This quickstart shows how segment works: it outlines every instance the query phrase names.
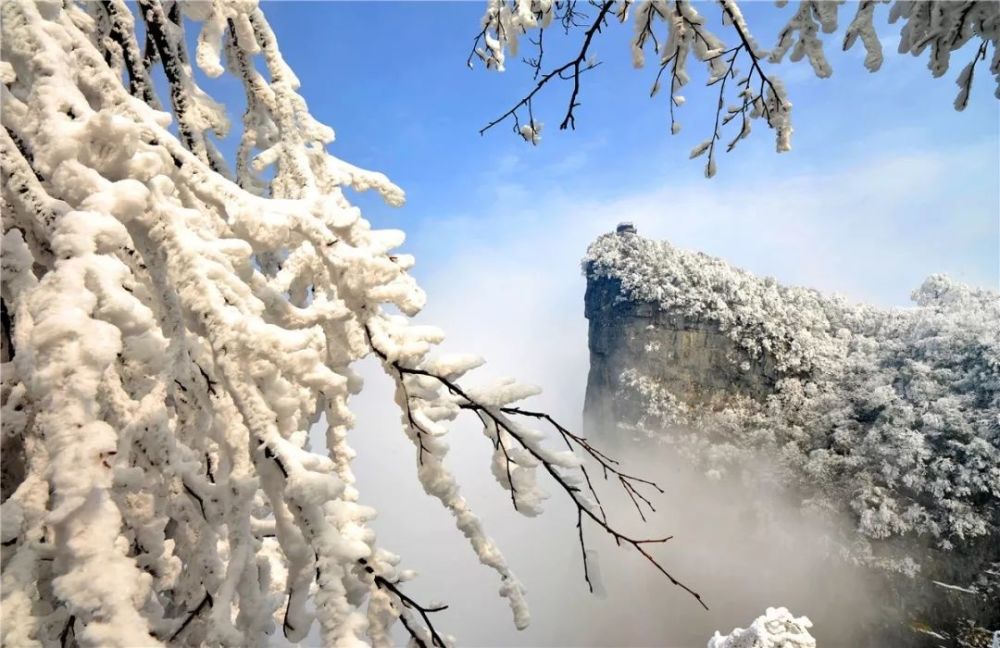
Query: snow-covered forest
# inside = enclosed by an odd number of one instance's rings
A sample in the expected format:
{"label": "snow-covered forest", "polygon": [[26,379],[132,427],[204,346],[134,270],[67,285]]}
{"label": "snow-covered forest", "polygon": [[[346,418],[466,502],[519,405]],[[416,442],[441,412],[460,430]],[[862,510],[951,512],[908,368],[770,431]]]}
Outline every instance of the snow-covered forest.
{"label": "snow-covered forest", "polygon": [[[932,276],[911,295],[917,308],[886,311],[819,294],[816,290],[786,287],[733,268],[720,260],[628,234],[609,234],[594,242],[584,262],[590,272],[619,279],[628,296],[695,320],[711,322],[735,342],[741,352],[730,359],[749,371],[751,363],[773,362],[777,378],[774,399],[763,406],[746,400],[730,411],[710,413],[723,418],[710,428],[735,437],[714,445],[710,454],[694,447],[689,451],[723,471],[729,454],[765,445],[803,472],[800,476],[831,498],[856,510],[862,535],[874,539],[909,533],[929,534],[942,549],[951,549],[952,542],[998,532],[995,484],[1000,476],[1000,441],[996,418],[1000,401],[1000,293],[967,287],[944,276]],[[646,405],[637,425],[655,431],[698,417],[637,372],[624,381]],[[687,441],[697,444],[710,442],[707,437],[695,434]],[[853,483],[835,487],[846,475]],[[896,566],[908,570],[909,560]]]}
{"label": "snow-covered forest", "polygon": [[[694,565],[672,561],[670,533],[651,524],[668,494],[658,481],[580,434],[580,426],[546,409],[536,387],[508,377],[475,381],[482,357],[442,349],[443,331],[417,318],[426,302],[400,229],[373,225],[358,208],[402,207],[407,194],[385,176],[332,155],[333,134],[283,53],[266,5],[251,0],[5,1],[0,5],[2,216],[2,558],[0,636],[3,646],[452,645],[461,640],[435,621],[454,605],[475,613],[485,604],[452,590],[424,597],[403,547],[384,545],[355,465],[389,463],[388,442],[357,438],[358,400],[372,393],[362,367],[377,367],[390,389],[378,403],[408,445],[408,473],[378,472],[379,482],[405,496],[416,489],[437,502],[451,520],[440,528],[441,544],[473,556],[506,606],[510,625],[522,631],[531,622],[527,590],[541,570],[519,575],[462,489],[470,469],[450,454],[453,432],[472,422],[486,454],[478,469],[517,516],[536,517],[549,507],[562,514],[558,547],[541,531],[521,540],[556,559],[573,552],[575,579],[583,592],[603,593],[601,562],[593,546],[633,560],[623,575],[653,574],[692,615],[710,609]],[[933,277],[915,295],[919,313],[884,313],[755,282],[700,257],[705,283],[673,285],[661,249],[639,255],[650,262],[620,274],[636,295],[716,319],[754,360],[771,353],[784,377],[777,397],[765,407],[726,414],[729,434],[721,444],[690,436],[678,443],[721,475],[749,452],[770,449],[786,475],[817,489],[816,507],[854,511],[866,542],[844,550],[859,562],[912,573],[922,556],[874,551],[884,539],[918,534],[932,538],[934,550],[953,551],[967,539],[995,536],[997,488],[997,295]],[[844,27],[843,49],[862,43],[868,71],[882,67],[882,18],[900,29],[899,53],[927,58],[933,77],[949,73],[951,53],[971,54],[957,69],[955,109],[965,110],[988,72],[1000,78],[1000,7],[992,2],[895,3],[880,17],[873,2],[860,2],[843,23],[838,5],[805,0],[780,21],[775,48],[765,52],[736,0],[713,2],[491,2],[469,28],[474,43],[466,61],[496,71],[528,49],[529,91],[493,120],[486,104],[481,134],[504,122],[525,142],[541,145],[543,96],[556,84],[570,88],[560,130],[574,129],[598,62],[592,49],[599,36],[625,25],[634,65],[656,59],[653,93],[669,85],[669,134],[680,134],[679,110],[696,61],[707,76],[709,137],[690,153],[706,156],[705,176],[716,176],[718,154],[748,137],[755,120],[773,130],[778,152],[791,150],[793,96],[770,66],[806,58],[821,79],[830,75],[822,36]],[[700,645],[813,647],[812,622],[795,601],[770,601],[700,637]],[[636,375],[633,380],[657,426],[695,423]],[[621,273],[615,239],[591,259],[603,272]],[[434,246],[445,250],[452,236],[443,224]],[[837,452],[838,445],[865,448],[864,457]],[[361,70],[362,57],[328,63]],[[236,106],[212,96],[215,81]],[[408,125],[388,118],[381,131]],[[988,578],[963,587],[996,587]]]}
{"label": "snow-covered forest", "polygon": [[[715,479],[743,470],[765,479],[793,493],[808,514],[833,520],[849,516],[852,525],[830,551],[877,569],[946,580],[966,579],[954,585],[994,602],[1000,594],[1000,428],[1000,292],[968,287],[941,275],[931,276],[912,294],[914,308],[887,310],[858,305],[808,289],[788,287],[732,267],[721,260],[625,232],[604,235],[591,246],[583,264],[589,277],[616,279],[624,296],[690,322],[708,323],[734,343],[727,360],[747,375],[756,369],[770,385],[767,397],[720,393],[703,404],[686,402],[675,394],[669,381],[647,373],[641,365],[623,371],[617,399],[626,405],[622,424],[672,447]],[[774,465],[763,473],[754,470],[762,460]]]}

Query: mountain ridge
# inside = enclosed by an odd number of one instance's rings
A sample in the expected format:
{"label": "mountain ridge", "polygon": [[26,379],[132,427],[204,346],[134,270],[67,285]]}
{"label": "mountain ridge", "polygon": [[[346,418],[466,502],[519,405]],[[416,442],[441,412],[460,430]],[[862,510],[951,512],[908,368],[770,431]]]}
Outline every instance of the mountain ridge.
{"label": "mountain ridge", "polygon": [[[776,463],[781,487],[801,499],[806,508],[849,519],[854,529],[838,538],[842,557],[885,574],[899,607],[918,611],[907,623],[947,637],[957,646],[969,630],[1000,629],[1000,532],[1000,295],[934,275],[914,292],[912,308],[882,309],[760,278],[716,258],[645,239],[627,225],[594,241],[583,261],[591,362],[585,406],[588,434],[619,441],[665,442],[716,479],[741,473],[761,455]],[[944,586],[955,585],[967,593],[957,598]]]}

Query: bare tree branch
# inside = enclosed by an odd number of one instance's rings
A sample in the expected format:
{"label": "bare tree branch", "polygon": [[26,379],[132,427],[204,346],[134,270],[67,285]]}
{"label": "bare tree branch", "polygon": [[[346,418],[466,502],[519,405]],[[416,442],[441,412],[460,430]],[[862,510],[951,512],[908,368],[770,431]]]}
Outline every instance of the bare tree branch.
{"label": "bare tree branch", "polygon": [[175,641],[183,632],[192,621],[197,618],[206,607],[210,608],[213,604],[213,599],[210,593],[206,591],[204,597],[194,610],[191,611],[178,628],[170,637],[168,641],[171,643]]}
{"label": "bare tree branch", "polygon": [[[376,574],[374,568],[370,566],[364,558],[358,561],[364,566],[364,570],[372,576],[374,584],[379,588],[390,592],[397,598],[404,608],[416,610],[423,620],[427,631],[431,634],[432,645],[439,648],[446,648],[446,643],[434,626],[429,615],[447,609],[448,605],[441,605],[430,607],[419,604],[400,590],[397,583],[391,581],[380,575]],[[426,642],[410,624],[405,614],[400,613],[400,619],[408,633],[417,645],[421,648],[426,648]]]}
{"label": "bare tree branch", "polygon": [[[599,13],[585,33],[583,42],[576,57],[542,76],[531,91],[510,109],[479,130],[480,136],[498,124],[510,118],[514,119],[514,132],[520,132],[520,121],[517,114],[520,109],[532,110],[531,103],[536,94],[553,79],[572,80],[573,86],[565,115],[560,125],[560,130],[575,129],[575,110],[579,105],[578,98],[580,90],[580,74],[597,67],[599,63],[591,61],[588,57],[590,47],[596,34],[600,32],[606,21],[607,16],[615,4],[613,0],[606,0],[600,4]],[[534,119],[529,116],[529,124],[534,128]],[[572,24],[573,18],[569,18],[570,22],[563,25]]]}

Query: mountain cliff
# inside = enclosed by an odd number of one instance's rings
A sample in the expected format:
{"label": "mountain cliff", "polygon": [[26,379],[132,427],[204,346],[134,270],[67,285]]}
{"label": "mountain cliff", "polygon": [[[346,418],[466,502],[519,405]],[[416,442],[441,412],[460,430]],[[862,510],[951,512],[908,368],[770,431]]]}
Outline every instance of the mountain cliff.
{"label": "mountain cliff", "polygon": [[769,477],[811,513],[849,522],[847,531],[835,532],[832,544],[840,558],[869,566],[885,582],[887,612],[910,629],[894,637],[909,644],[918,639],[957,646],[988,645],[988,630],[1000,630],[1000,374],[1000,294],[964,286],[942,276],[932,276],[913,293],[914,308],[878,309],[752,275],[715,258],[642,238],[627,224],[593,242],[583,262],[591,362],[585,406],[588,433],[622,441],[667,442],[713,479],[742,475],[762,457],[776,466]]}

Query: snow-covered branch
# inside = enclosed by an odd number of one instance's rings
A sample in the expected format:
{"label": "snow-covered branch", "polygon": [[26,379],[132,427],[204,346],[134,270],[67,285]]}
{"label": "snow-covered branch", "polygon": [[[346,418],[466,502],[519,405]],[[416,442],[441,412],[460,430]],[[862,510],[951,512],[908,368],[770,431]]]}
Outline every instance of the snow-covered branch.
{"label": "snow-covered branch", "polygon": [[[596,17],[585,31],[582,45],[576,57],[564,64],[542,75],[533,89],[514,106],[481,129],[480,135],[509,118],[514,122],[513,130],[534,145],[539,143],[542,124],[534,119],[532,100],[552,79],[570,80],[573,84],[565,115],[560,124],[560,130],[575,129],[575,110],[579,105],[580,75],[598,66],[598,62],[588,55],[595,35],[605,26],[609,13],[616,3],[610,0],[601,3]],[[476,39],[476,46],[482,40],[487,44],[485,49],[474,47],[474,54],[484,61],[487,66],[503,70],[503,45],[488,36],[488,31],[491,27],[501,36],[524,27],[505,25],[505,17],[509,22],[509,16],[504,15],[505,4],[501,3],[496,13],[488,13],[483,31]],[[540,20],[546,23],[552,19],[552,7],[550,1],[544,10],[540,8],[522,20],[536,22]],[[542,45],[540,27],[539,38],[539,56],[534,65],[537,74],[541,67]],[[528,113],[528,121],[522,127],[518,113],[522,108]],[[567,15],[573,16],[573,8],[566,8]],[[516,40],[511,48],[516,50]]]}
{"label": "snow-covered branch", "polygon": [[[392,252],[404,241],[401,231],[373,230],[343,191],[376,190],[390,206],[402,204],[405,194],[382,174],[360,169],[327,153],[334,132],[313,119],[264,15],[254,2],[172,2],[141,0],[135,16],[121,0],[98,3],[40,3],[12,0],[0,6],[3,42],[0,159],[3,174],[2,403],[3,432],[2,616],[5,646],[266,645],[278,628],[292,642],[302,641],[316,620],[324,645],[388,644],[398,620],[416,645],[445,646],[452,641],[433,626],[430,615],[442,606],[418,604],[402,590],[412,572],[398,567],[401,558],[379,547],[352,470],[350,398],[364,387],[352,365],[375,352],[395,381],[404,432],[414,441],[420,484],[449,510],[480,561],[497,573],[519,628],[529,622],[523,587],[468,506],[445,463],[447,422],[469,404],[494,424],[491,431],[507,463],[493,465],[521,512],[537,512],[533,467],[541,463],[585,513],[611,531],[577,489],[578,457],[546,449],[541,435],[509,422],[511,404],[532,392],[508,384],[486,401],[455,381],[478,362],[430,358],[441,333],[410,323],[425,299],[409,273],[413,258]],[[214,141],[230,128],[225,109],[195,82],[192,61],[211,79],[228,72],[240,81],[247,101],[232,176]],[[638,480],[604,463],[639,502]],[[326,424],[325,449],[311,450],[309,431]],[[563,430],[562,437],[593,458],[602,457],[589,444]],[[192,57],[186,31],[199,30]],[[615,535],[643,552],[643,542]]]}
{"label": "snow-covered branch", "polygon": [[[825,56],[822,35],[837,31],[842,2],[801,0],[787,23],[780,29],[774,50],[763,51],[742,13],[738,0],[714,0],[723,28],[729,32],[724,38],[709,29],[707,17],[698,9],[706,6],[686,0],[645,0],[622,2],[590,2],[597,15],[595,19],[579,21],[578,3],[547,0],[489,0],[468,64],[478,58],[488,70],[504,71],[507,54],[517,55],[521,38],[537,30],[538,55],[524,60],[534,71],[535,86],[510,109],[485,125],[480,134],[505,121],[513,121],[513,130],[534,145],[540,141],[541,120],[536,119],[533,104],[539,93],[555,79],[573,81],[567,111],[559,129],[575,128],[582,73],[598,66],[596,39],[612,16],[624,24],[633,10],[634,32],[630,41],[635,67],[643,67],[648,49],[657,57],[658,70],[649,96],[656,96],[663,83],[669,83],[669,110],[672,135],[681,131],[675,112],[686,101],[680,90],[690,81],[688,61],[692,56],[705,66],[708,86],[719,86],[712,136],[693,149],[691,158],[708,153],[705,171],[710,178],[716,170],[715,145],[722,137],[722,128],[739,116],[740,127],[728,141],[727,152],[750,134],[752,120],[762,118],[775,133],[777,151],[791,150],[791,102],[776,66],[788,55],[792,62],[807,58],[817,77],[831,77],[832,69]],[[959,73],[955,108],[962,111],[967,104],[977,62],[986,60],[990,44],[993,49],[990,71],[997,79],[996,97],[1000,97],[1000,4],[989,0],[929,0],[925,2],[894,1],[887,17],[891,24],[902,19],[899,52],[919,56],[930,46],[929,68],[935,78],[948,72],[951,54],[972,41],[980,43],[970,63]],[[871,73],[880,70],[883,60],[881,40],[875,26],[876,0],[857,2],[855,13],[845,32],[842,47],[847,51],[860,39],[866,51],[865,66]],[[561,21],[567,35],[583,28],[582,43],[575,57],[543,74],[543,33],[555,19]]]}
{"label": "snow-covered branch", "polygon": [[[623,472],[618,462],[597,449],[586,439],[570,431],[547,414],[507,405],[536,391],[531,387],[505,382],[478,395],[464,389],[452,378],[474,364],[476,359],[463,359],[457,364],[450,362],[429,368],[408,366],[380,349],[376,339],[388,339],[367,330],[374,352],[397,382],[398,398],[404,402],[404,420],[418,449],[418,460],[423,471],[441,452],[432,440],[439,434],[437,421],[455,416],[456,409],[472,411],[478,416],[494,448],[493,474],[501,485],[510,491],[513,508],[527,516],[541,513],[541,501],[546,495],[537,488],[535,472],[540,465],[574,504],[577,514],[577,526],[585,579],[591,592],[595,590],[589,569],[583,522],[588,520],[613,538],[617,544],[631,546],[674,584],[693,596],[703,607],[708,608],[698,593],[677,579],[648,552],[647,545],[665,543],[673,537],[644,539],[631,537],[621,531],[609,521],[584,464],[574,452],[574,448],[598,464],[605,477],[613,476],[631,500],[645,522],[642,504],[655,512],[653,504],[640,490],[643,486],[664,493],[655,483]],[[550,424],[567,446],[567,452],[555,452],[543,445],[544,435],[513,421],[512,416],[542,420]]]}
{"label": "snow-covered branch", "polygon": [[[653,482],[624,473],[615,461],[594,447],[585,439],[569,431],[546,414],[507,405],[536,392],[535,388],[510,382],[503,382],[481,393],[473,393],[458,384],[455,379],[480,361],[473,357],[447,358],[426,367],[408,365],[399,359],[393,359],[381,346],[391,339],[385,333],[368,329],[367,334],[373,350],[397,384],[397,399],[404,411],[403,420],[417,449],[419,472],[426,489],[454,511],[461,528],[463,515],[469,516],[467,505],[452,491],[453,479],[441,463],[446,447],[435,440],[443,433],[440,421],[453,419],[462,409],[472,411],[478,416],[494,448],[493,473],[501,486],[510,491],[513,507],[526,516],[541,513],[541,502],[546,496],[537,486],[536,469],[540,465],[576,506],[578,535],[583,557],[584,575],[589,588],[595,590],[589,569],[583,521],[590,520],[620,544],[631,546],[674,584],[690,594],[705,608],[705,603],[697,592],[675,578],[648,551],[645,545],[666,543],[671,537],[644,539],[633,538],[621,532],[609,522],[585,466],[573,451],[574,447],[596,462],[607,477],[612,474],[632,500],[644,520],[640,501],[652,510],[654,505],[638,489],[644,485],[663,493]],[[568,451],[556,452],[543,445],[544,434],[515,423],[509,416],[518,416],[545,420],[550,423],[567,445]],[[510,589],[512,576],[504,563],[491,564],[504,581],[503,591],[510,592],[515,619],[519,623],[521,588]],[[467,528],[479,533],[478,519],[468,518]],[[476,550],[480,554],[477,539],[470,537]]]}

